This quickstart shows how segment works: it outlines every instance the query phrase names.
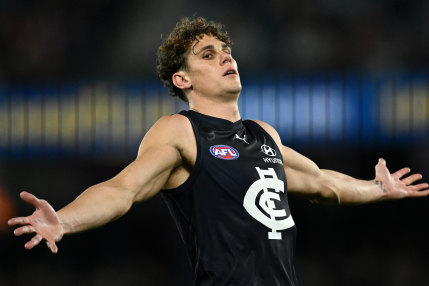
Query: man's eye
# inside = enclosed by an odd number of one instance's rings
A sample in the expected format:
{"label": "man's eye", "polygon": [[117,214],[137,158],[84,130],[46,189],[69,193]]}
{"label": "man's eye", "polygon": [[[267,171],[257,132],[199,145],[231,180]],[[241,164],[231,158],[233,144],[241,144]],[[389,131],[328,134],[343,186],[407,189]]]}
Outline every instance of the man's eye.
{"label": "man's eye", "polygon": [[203,58],[208,59],[212,58],[214,56],[210,53],[206,54],[203,56]]}

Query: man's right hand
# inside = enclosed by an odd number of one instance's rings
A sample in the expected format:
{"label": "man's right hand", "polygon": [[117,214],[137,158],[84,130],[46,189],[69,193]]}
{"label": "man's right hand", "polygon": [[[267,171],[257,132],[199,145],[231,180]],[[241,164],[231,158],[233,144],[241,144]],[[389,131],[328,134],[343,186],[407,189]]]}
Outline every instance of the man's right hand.
{"label": "man's right hand", "polygon": [[56,242],[60,241],[63,235],[63,230],[58,215],[49,203],[44,200],[40,200],[33,195],[27,192],[22,192],[20,195],[24,201],[34,206],[36,209],[32,215],[25,217],[16,217],[9,220],[8,223],[11,226],[21,226],[15,229],[14,234],[17,236],[33,233],[35,234],[32,239],[25,244],[25,248],[29,250],[39,244],[42,240],[46,241],[47,245],[53,253],[58,253],[58,248]]}

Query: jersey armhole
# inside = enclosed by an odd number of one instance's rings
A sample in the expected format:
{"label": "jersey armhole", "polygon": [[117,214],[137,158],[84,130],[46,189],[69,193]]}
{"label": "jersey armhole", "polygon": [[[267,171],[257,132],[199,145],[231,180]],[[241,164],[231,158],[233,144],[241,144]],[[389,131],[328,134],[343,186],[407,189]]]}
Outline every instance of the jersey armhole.
{"label": "jersey armhole", "polygon": [[191,172],[188,178],[182,184],[175,188],[169,189],[164,189],[160,191],[163,193],[170,194],[174,194],[179,193],[189,188],[193,183],[195,181],[198,174],[201,168],[202,162],[201,149],[201,145],[198,128],[191,118],[190,117],[188,112],[186,111],[182,111],[178,113],[184,116],[190,121],[193,131],[196,143],[197,151],[196,160]]}
{"label": "jersey armhole", "polygon": [[[284,160],[283,156],[279,147],[275,140],[272,137],[261,125],[256,122],[252,120],[248,120],[244,121],[251,124],[249,125],[253,125],[256,129],[258,129],[269,138],[270,138],[273,143],[276,147],[280,154],[279,154],[283,164],[282,163],[283,169],[286,163]],[[285,171],[285,180],[286,188],[287,190],[288,183],[288,179]]]}

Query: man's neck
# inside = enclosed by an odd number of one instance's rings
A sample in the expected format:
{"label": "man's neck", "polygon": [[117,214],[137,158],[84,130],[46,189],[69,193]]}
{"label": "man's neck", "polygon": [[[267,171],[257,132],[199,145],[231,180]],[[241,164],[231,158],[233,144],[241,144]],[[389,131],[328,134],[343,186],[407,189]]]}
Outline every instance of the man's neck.
{"label": "man's neck", "polygon": [[228,120],[232,122],[238,121],[241,117],[238,108],[237,102],[235,101],[221,102],[217,102],[209,100],[205,98],[199,98],[198,100],[190,101],[189,106],[190,109],[203,114],[211,116]]}

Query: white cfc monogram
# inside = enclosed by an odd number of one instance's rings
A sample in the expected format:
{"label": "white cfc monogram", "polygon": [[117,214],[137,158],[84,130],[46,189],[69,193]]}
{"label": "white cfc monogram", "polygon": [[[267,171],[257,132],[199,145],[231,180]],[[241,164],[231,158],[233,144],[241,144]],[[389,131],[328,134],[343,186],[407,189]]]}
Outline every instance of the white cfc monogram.
{"label": "white cfc monogram", "polygon": [[[274,168],[263,169],[255,167],[259,175],[260,179],[254,182],[249,188],[244,198],[243,205],[247,212],[254,218],[272,230],[268,232],[268,238],[272,240],[282,240],[282,235],[279,230],[287,229],[295,225],[291,215],[287,216],[286,209],[276,209],[274,200],[280,201],[280,193],[284,193],[284,182],[278,178]],[[260,208],[264,211],[263,213]]]}

